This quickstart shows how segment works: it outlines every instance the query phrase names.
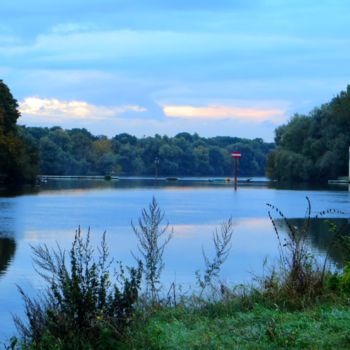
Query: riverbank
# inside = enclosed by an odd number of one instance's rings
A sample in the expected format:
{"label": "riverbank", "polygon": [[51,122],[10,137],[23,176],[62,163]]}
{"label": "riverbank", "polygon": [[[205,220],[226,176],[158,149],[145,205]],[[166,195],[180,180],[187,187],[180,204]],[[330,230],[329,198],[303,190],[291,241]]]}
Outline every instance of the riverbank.
{"label": "riverbank", "polygon": [[[254,349],[260,350],[287,349],[350,349],[349,327],[350,321],[350,307],[347,298],[330,301],[322,301],[305,309],[292,311],[280,309],[277,305],[273,306],[247,298],[236,298],[215,303],[206,303],[200,308],[181,304],[174,307],[155,307],[151,309],[139,309],[136,313],[132,325],[123,336],[123,340],[115,341],[107,326],[104,333],[98,342],[98,349],[120,349],[129,350],[133,349],[164,350],[178,349],[182,350],[209,349],[247,350]],[[68,350],[67,346],[59,339],[54,338],[47,334],[38,345],[16,347],[18,344],[13,343],[13,349],[43,349]],[[96,342],[94,346],[80,338],[80,345],[75,344],[71,349],[96,349]]]}
{"label": "riverbank", "polygon": [[195,311],[190,308],[167,308],[157,311],[145,321],[139,321],[135,327],[129,333],[127,342],[122,348],[131,349],[260,349],[350,349],[349,327],[350,319],[350,306],[339,303],[331,304],[321,304],[302,311],[282,311],[275,307],[269,308],[261,304],[256,304],[250,309],[245,309],[235,301],[227,303],[210,304],[201,311]]}
{"label": "riverbank", "polygon": [[[233,183],[234,179],[230,177],[166,177],[158,176],[160,177],[140,176],[112,176],[93,175],[89,176],[71,175],[38,175],[38,182],[44,183],[50,180],[95,180],[118,181],[169,181],[171,182],[176,181],[193,182],[226,183]],[[239,184],[260,184],[265,185],[271,183],[275,183],[276,181],[268,179],[264,177],[241,177],[237,180]]]}

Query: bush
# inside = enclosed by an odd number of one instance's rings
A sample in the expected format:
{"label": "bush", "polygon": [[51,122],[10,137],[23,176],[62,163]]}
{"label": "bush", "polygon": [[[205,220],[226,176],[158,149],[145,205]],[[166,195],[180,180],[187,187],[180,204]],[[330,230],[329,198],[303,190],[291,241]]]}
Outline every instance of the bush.
{"label": "bush", "polygon": [[137,301],[140,287],[142,265],[137,268],[128,268],[129,276],[127,277],[123,266],[119,262],[119,270],[115,274],[115,282],[112,283],[110,274],[111,262],[108,257],[108,251],[104,233],[99,250],[99,258],[96,262],[93,256],[94,252],[90,244],[90,232],[83,239],[80,228],[76,232],[73,244],[69,256],[69,265],[66,261],[66,253],[59,246],[55,249],[51,250],[46,246],[33,247],[35,267],[40,276],[49,284],[42,298],[33,299],[26,294],[22,288],[19,289],[24,301],[27,320],[26,324],[16,316],[15,322],[22,339],[22,347],[45,348],[47,344],[51,344],[49,348],[68,349],[107,349],[111,347],[111,342],[116,343],[123,339],[125,331],[133,319],[134,311],[134,306]]}

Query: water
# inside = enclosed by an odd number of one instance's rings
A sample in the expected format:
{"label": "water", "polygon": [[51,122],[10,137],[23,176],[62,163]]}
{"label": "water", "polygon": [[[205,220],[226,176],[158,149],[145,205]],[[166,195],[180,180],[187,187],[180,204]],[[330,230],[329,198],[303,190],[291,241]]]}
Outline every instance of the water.
{"label": "water", "polygon": [[[195,283],[195,271],[203,268],[202,247],[210,256],[212,231],[231,216],[234,224],[234,232],[231,251],[222,271],[222,279],[230,283],[250,282],[253,275],[261,275],[263,271],[263,262],[266,257],[271,264],[277,258],[277,243],[275,233],[268,217],[266,203],[276,204],[290,219],[293,225],[300,225],[306,211],[306,195],[311,199],[313,216],[322,209],[332,208],[343,211],[343,215],[339,214],[327,215],[336,219],[337,224],[348,230],[350,213],[350,194],[346,188],[306,189],[279,189],[262,184],[241,186],[237,192],[233,191],[231,183],[188,180],[178,181],[161,181],[129,179],[119,181],[69,180],[49,181],[39,188],[0,193],[0,340],[4,340],[15,333],[11,314],[23,314],[23,305],[15,284],[21,285],[28,293],[34,293],[42,287],[42,281],[33,270],[30,245],[46,244],[52,247],[57,243],[66,249],[70,247],[76,229],[80,225],[84,233],[90,228],[93,245],[99,243],[102,233],[106,231],[111,255],[129,265],[135,265],[131,252],[137,252],[137,243],[130,224],[132,220],[136,223],[142,209],[146,207],[155,196],[174,231],[174,236],[165,253],[165,269],[163,273],[163,281],[166,287],[173,281],[188,288]],[[315,221],[312,225],[309,241],[315,253],[321,255],[327,251],[332,238],[324,221]],[[333,248],[330,255],[335,263],[341,263],[341,253]],[[286,226],[279,222],[282,236]]]}

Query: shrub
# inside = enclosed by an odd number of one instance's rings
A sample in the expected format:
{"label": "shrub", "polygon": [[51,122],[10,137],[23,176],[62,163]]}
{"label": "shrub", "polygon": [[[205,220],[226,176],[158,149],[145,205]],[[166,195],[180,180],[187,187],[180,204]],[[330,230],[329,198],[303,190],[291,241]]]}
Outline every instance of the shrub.
{"label": "shrub", "polygon": [[38,348],[43,347],[46,342],[57,344],[65,349],[96,348],[110,348],[102,346],[108,337],[109,342],[116,342],[122,339],[126,328],[133,320],[134,306],[137,301],[140,286],[142,265],[135,268],[128,268],[129,277],[120,262],[119,269],[115,274],[115,280],[112,284],[110,272],[111,264],[104,234],[99,249],[99,260],[94,259],[94,252],[90,244],[90,232],[83,239],[80,228],[76,232],[73,244],[69,254],[69,264],[67,264],[66,253],[58,245],[56,249],[51,250],[46,246],[33,247],[34,261],[37,272],[49,284],[42,297],[34,299],[28,296],[22,288],[18,287],[24,300],[27,323],[16,317],[15,322],[22,338],[23,344]]}

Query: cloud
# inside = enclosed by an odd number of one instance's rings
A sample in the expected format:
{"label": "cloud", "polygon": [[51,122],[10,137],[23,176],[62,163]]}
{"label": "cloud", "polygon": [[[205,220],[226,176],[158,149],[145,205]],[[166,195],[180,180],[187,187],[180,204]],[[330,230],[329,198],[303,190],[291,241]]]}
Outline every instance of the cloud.
{"label": "cloud", "polygon": [[138,113],[147,111],[145,108],[135,105],[116,106],[112,107],[98,106],[82,101],[64,101],[56,99],[50,99],[35,97],[27,97],[20,103],[19,108],[22,115],[29,116],[41,119],[43,118],[48,118],[53,121],[75,120],[90,121],[112,118],[126,112],[133,112]]}
{"label": "cloud", "polygon": [[216,120],[229,119],[245,121],[260,122],[268,121],[279,122],[283,121],[286,112],[282,109],[247,108],[221,105],[212,105],[204,107],[196,107],[188,105],[163,105],[163,111],[166,116],[171,118],[194,119],[203,119]]}
{"label": "cloud", "polygon": [[61,23],[52,27],[51,32],[55,34],[67,34],[81,32],[85,32],[91,30],[92,30],[96,27],[92,24],[88,23]]}
{"label": "cloud", "polygon": [[[286,54],[300,57],[301,52],[312,53],[319,44],[330,45],[341,50],[348,44],[348,40],[342,41],[322,39],[321,43],[315,38],[308,40],[303,37],[286,34],[248,34],[244,32],[227,32],[195,31],[185,32],[178,28],[162,30],[116,29],[106,29],[87,23],[62,23],[54,26],[47,32],[42,32],[31,41],[16,44],[5,50],[0,47],[0,53],[5,57],[22,59],[29,56],[33,58],[32,64],[40,66],[46,63],[56,64],[62,66],[73,66],[78,62],[87,62],[98,65],[108,63],[129,66],[137,61],[137,67],[143,66],[144,61],[157,59],[157,71],[162,67],[168,68],[169,63],[180,60],[189,64],[193,59],[198,67],[198,58],[207,65],[211,66],[214,59],[231,65],[233,57],[237,62],[237,57],[241,59],[241,64],[256,63],[257,54],[261,60],[266,57],[278,60]],[[31,62],[23,61],[22,65],[27,65]],[[185,57],[182,52],[186,52]]]}
{"label": "cloud", "polygon": [[20,102],[20,109],[22,116],[19,121],[20,125],[50,127],[58,125],[65,129],[78,128],[85,128],[96,135],[106,135],[110,137],[122,132],[126,132],[140,137],[158,134],[172,136],[184,131],[191,133],[198,132],[201,136],[210,137],[221,135],[225,135],[248,138],[260,137],[268,141],[272,141],[274,136],[273,127],[270,122],[256,123],[255,127],[251,127],[251,122],[242,120],[232,119],[202,119],[190,118],[186,119],[176,118],[168,118],[156,119],[150,114],[150,110],[139,106],[131,105],[109,107],[92,105],[83,101],[69,101],[54,99],[47,99],[36,97],[29,97]]}

